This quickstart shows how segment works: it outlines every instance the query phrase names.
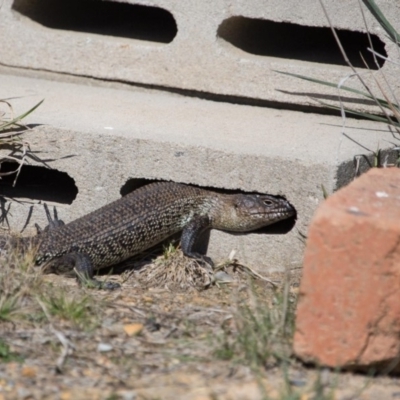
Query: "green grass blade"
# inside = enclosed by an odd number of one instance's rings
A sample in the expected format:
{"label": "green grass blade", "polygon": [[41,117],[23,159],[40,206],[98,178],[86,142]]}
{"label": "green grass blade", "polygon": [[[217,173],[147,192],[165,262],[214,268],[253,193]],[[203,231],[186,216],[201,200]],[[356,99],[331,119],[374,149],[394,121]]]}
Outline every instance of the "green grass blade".
{"label": "green grass blade", "polygon": [[321,189],[323,194],[323,198],[326,199],[329,197],[329,193],[328,192],[323,184],[321,184]]}
{"label": "green grass blade", "polygon": [[309,77],[302,75],[276,70],[273,71],[275,72],[294,77],[308,81],[315,83],[321,84],[327,86],[341,89],[370,98],[371,100],[372,98],[368,93],[357,90],[347,86],[342,86],[338,87],[338,84]]}
{"label": "green grass blade", "polygon": [[0,130],[4,130],[6,128],[15,124],[27,116],[35,110],[43,103],[44,99],[42,99],[42,100],[29,110],[10,121],[2,125],[0,125]]}
{"label": "green grass blade", "polygon": [[[390,107],[387,101],[383,99],[379,98],[375,98],[367,93],[347,86],[339,86],[335,83],[320,80],[302,75],[296,74],[275,70],[274,72],[294,77],[315,83],[321,84],[327,86],[343,90],[356,94],[358,94],[373,101],[377,101],[382,107],[390,109]],[[393,104],[396,108],[400,108],[397,105]]]}
{"label": "green grass blade", "polygon": [[388,34],[393,41],[397,44],[399,44],[400,42],[400,36],[390,23],[386,18],[380,9],[376,4],[374,0],[362,0],[365,6],[367,7],[374,17]]}
{"label": "green grass blade", "polygon": [[[396,127],[400,127],[400,123],[393,121],[394,120],[389,121],[386,117],[382,117],[377,115],[361,112],[354,110],[346,108],[345,107],[345,112],[348,113],[367,119],[379,122],[383,122],[387,124],[389,124]],[[317,101],[321,104],[329,108],[341,111],[341,107],[329,104],[325,102],[315,99]]]}

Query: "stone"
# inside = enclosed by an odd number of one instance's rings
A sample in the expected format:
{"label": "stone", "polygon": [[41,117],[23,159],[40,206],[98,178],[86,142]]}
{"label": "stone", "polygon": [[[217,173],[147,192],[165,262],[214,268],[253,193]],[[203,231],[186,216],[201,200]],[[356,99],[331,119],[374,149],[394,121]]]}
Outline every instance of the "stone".
{"label": "stone", "polygon": [[376,368],[382,371],[399,371],[400,345],[400,170],[396,168],[372,169],[328,198],[317,210],[310,227],[304,259],[304,268],[299,294],[294,341],[294,352],[304,361],[334,368],[369,370]]}

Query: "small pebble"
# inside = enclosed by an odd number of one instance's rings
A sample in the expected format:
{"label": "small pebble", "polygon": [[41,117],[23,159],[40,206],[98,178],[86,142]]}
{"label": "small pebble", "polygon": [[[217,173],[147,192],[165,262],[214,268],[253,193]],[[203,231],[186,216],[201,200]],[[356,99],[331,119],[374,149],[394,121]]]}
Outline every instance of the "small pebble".
{"label": "small pebble", "polygon": [[112,350],[113,348],[110,344],[104,343],[99,343],[97,347],[97,350],[100,352],[107,352]]}
{"label": "small pebble", "polygon": [[219,271],[214,274],[214,276],[216,281],[222,283],[224,283],[233,282],[234,280],[229,274],[223,271]]}

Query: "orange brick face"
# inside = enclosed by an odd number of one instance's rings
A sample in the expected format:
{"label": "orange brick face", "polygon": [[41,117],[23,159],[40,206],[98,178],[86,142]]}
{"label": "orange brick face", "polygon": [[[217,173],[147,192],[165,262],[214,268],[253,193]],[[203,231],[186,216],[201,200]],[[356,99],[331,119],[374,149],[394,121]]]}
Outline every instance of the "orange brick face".
{"label": "orange brick face", "polygon": [[303,275],[297,312],[294,348],[297,355],[305,361],[336,368],[345,368],[364,369],[374,366],[385,367],[393,362],[395,367],[400,356],[400,169],[373,169],[327,199],[316,212],[310,227],[305,255]]}

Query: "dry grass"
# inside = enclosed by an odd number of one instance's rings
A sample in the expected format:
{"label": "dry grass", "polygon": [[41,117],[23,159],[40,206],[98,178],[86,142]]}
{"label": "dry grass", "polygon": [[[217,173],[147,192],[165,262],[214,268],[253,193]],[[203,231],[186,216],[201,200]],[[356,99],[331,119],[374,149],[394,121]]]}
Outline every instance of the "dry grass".
{"label": "dry grass", "polygon": [[27,157],[30,153],[30,146],[28,141],[23,138],[23,134],[30,128],[22,124],[22,120],[42,104],[43,100],[38,103],[28,111],[18,116],[15,116],[13,108],[10,102],[0,99],[0,148],[10,150],[9,154],[3,155],[0,159],[0,168],[3,161],[12,161],[18,163],[18,167],[15,171],[7,172],[0,172],[0,176],[15,174],[14,186],[18,178],[21,169],[25,162]]}
{"label": "dry grass", "polygon": [[195,288],[201,290],[210,286],[213,281],[212,269],[205,265],[200,263],[195,260],[185,258],[182,252],[172,245],[165,248],[162,256],[156,259],[152,265],[147,262],[142,263],[133,270],[136,278],[144,288],[157,287],[164,287],[173,290],[184,290],[190,288]]}
{"label": "dry grass", "polygon": [[[38,103],[28,111],[16,117],[11,103],[4,99],[0,99],[0,148],[1,152],[0,157],[0,180],[7,175],[15,175],[13,185],[14,187],[22,168],[29,158],[42,162],[35,154],[31,152],[29,141],[25,139],[24,135],[29,127],[22,124],[22,120],[40,106],[43,100]],[[7,215],[10,211],[12,202],[15,200],[2,195],[0,199],[1,211],[0,220],[2,224],[1,229],[9,230]],[[16,163],[17,167],[12,171],[5,172],[1,165],[5,162],[11,162]],[[6,201],[10,202],[6,206]]]}
{"label": "dry grass", "polygon": [[[291,351],[295,307],[299,277],[298,272],[288,275],[276,274],[270,278],[280,282],[276,288],[261,280],[250,280],[245,274],[228,270],[234,280],[230,284],[212,285],[208,290],[199,290],[190,283],[183,288],[183,275],[172,273],[173,268],[192,270],[179,264],[187,262],[179,250],[169,250],[140,272],[141,278],[151,283],[151,276],[158,276],[155,287],[143,288],[136,271],[110,277],[124,281],[122,289],[111,292],[87,289],[78,286],[75,279],[54,275],[44,275],[32,263],[32,253],[24,256],[17,252],[1,255],[0,264],[0,394],[5,393],[7,399],[22,398],[53,399],[60,390],[64,398],[136,399],[191,399],[204,392],[205,399],[223,398],[231,390],[236,391],[245,384],[251,393],[264,393],[262,399],[330,399],[333,390],[338,393],[340,388],[333,373],[307,370],[295,361]],[[353,392],[364,385],[364,378],[352,378],[350,386],[345,375],[342,389]],[[162,276],[173,279],[171,283],[162,280]],[[171,288],[177,276],[178,285]]]}

